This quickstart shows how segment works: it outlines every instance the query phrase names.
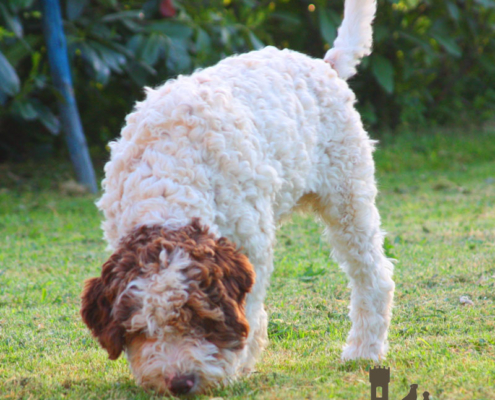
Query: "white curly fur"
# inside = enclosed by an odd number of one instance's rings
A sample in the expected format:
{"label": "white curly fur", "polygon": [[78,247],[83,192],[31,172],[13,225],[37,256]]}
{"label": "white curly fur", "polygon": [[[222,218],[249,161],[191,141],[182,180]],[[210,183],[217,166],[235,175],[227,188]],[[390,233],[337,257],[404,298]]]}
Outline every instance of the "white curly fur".
{"label": "white curly fur", "polygon": [[324,60],[332,65],[342,79],[348,79],[356,73],[356,67],[362,58],[370,54],[372,46],[372,24],[376,11],[376,0],[348,0],[345,2],[344,15],[344,19],[338,31],[338,36],[334,42],[334,46],[325,55]]}
{"label": "white curly fur", "polygon": [[[225,236],[242,247],[256,271],[256,284],[247,298],[246,314],[250,327],[248,344],[239,356],[225,355],[220,368],[207,360],[216,351],[204,343],[198,343],[194,355],[189,343],[175,344],[177,349],[190,349],[185,359],[201,364],[206,379],[221,381],[250,370],[267,342],[267,317],[263,304],[273,265],[273,250],[277,225],[296,208],[309,206],[324,222],[337,260],[349,277],[352,290],[350,312],[352,326],[343,355],[343,359],[366,358],[377,360],[384,356],[393,295],[392,264],[384,254],[379,215],[374,203],[377,192],[374,179],[373,146],[353,105],[356,98],[343,78],[357,63],[355,56],[365,55],[371,45],[371,24],[375,1],[349,0],[346,6],[346,18],[337,38],[337,50],[345,52],[344,68],[336,67],[340,75],[327,63],[296,52],[268,47],[262,50],[228,58],[213,67],[197,71],[192,76],[180,76],[155,89],[147,89],[146,97],[127,118],[120,140],[111,143],[111,159],[105,167],[104,194],[97,204],[107,218],[103,224],[105,236],[112,248],[137,226],[158,224],[174,229],[187,225],[197,216],[216,236]],[[170,346],[159,351],[148,348],[143,351],[161,361],[160,367],[164,372],[174,362],[181,364],[181,353]],[[364,18],[359,26],[370,25],[355,33],[345,23],[354,19]],[[134,291],[150,290],[150,283],[133,282]],[[137,371],[138,381],[146,381],[146,370]],[[354,41],[350,51],[346,43]],[[364,17],[359,7],[364,6]]]}
{"label": "white curly fur", "polygon": [[138,332],[145,329],[148,335],[162,338],[169,334],[174,333],[174,329],[167,324],[168,321],[178,316],[178,311],[187,300],[188,296],[187,288],[187,279],[181,271],[190,265],[190,260],[188,256],[179,251],[174,252],[171,257],[167,257],[166,251],[162,250],[160,254],[160,272],[156,274],[152,274],[149,278],[138,278],[130,282],[127,287],[120,295],[115,305],[116,308],[123,297],[132,297],[136,306],[139,311],[133,313],[132,317],[125,325],[127,332]]}

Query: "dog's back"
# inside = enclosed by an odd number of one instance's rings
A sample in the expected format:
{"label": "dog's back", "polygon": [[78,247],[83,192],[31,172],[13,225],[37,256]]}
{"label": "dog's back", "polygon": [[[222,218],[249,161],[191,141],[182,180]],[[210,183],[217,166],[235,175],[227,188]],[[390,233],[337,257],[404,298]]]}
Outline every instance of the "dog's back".
{"label": "dog's back", "polygon": [[[139,222],[173,224],[182,226],[186,207],[195,216],[216,215],[215,219],[232,221],[238,219],[240,224],[246,225],[245,231],[259,223],[245,218],[251,214],[245,207],[253,207],[252,202],[268,201],[264,209],[274,209],[276,219],[292,209],[299,198],[316,183],[318,172],[315,167],[321,154],[317,143],[338,139],[345,132],[349,119],[359,118],[353,109],[354,96],[346,84],[327,63],[296,52],[269,47],[262,50],[228,58],[213,67],[198,71],[190,76],[181,76],[155,89],[147,89],[147,96],[126,119],[127,124],[120,140],[111,144],[114,161],[107,167],[106,192],[98,204],[106,214],[105,231],[110,242],[114,244]],[[267,222],[275,219],[260,216]],[[119,210],[116,214],[108,210]]]}
{"label": "dog's back", "polygon": [[[371,44],[371,28],[356,31],[366,43],[345,50],[337,39],[336,53],[327,53],[326,62],[289,50],[281,50],[271,47],[226,59],[212,67],[197,71],[190,76],[180,76],[155,89],[147,89],[147,96],[126,119],[126,124],[118,141],[111,144],[113,160],[106,166],[105,193],[98,204],[105,214],[104,231],[113,248],[119,239],[139,224],[166,224],[171,227],[179,227],[192,217],[215,218],[207,222],[215,226],[223,221],[239,220],[240,230],[249,234],[250,228],[257,225],[246,208],[256,207],[254,203],[267,202],[262,208],[273,210],[274,216],[258,215],[256,219],[272,224],[292,209],[303,194],[315,191],[321,174],[317,167],[323,164],[329,142],[349,141],[356,137],[360,140],[368,140],[353,105],[355,96],[338,73],[348,74]],[[345,45],[349,43],[348,25],[359,6],[366,3],[365,20],[376,5],[373,0],[349,0],[346,4],[346,15],[342,27]]]}

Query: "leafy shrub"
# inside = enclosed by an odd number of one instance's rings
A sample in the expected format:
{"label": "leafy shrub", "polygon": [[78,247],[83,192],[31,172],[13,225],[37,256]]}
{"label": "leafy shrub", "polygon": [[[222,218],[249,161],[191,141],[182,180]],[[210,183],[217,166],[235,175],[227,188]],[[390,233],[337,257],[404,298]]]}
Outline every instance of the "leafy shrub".
{"label": "leafy shrub", "polygon": [[[98,153],[104,143],[117,135],[125,117],[136,100],[142,98],[142,86],[157,84],[180,73],[188,73],[198,67],[210,65],[230,54],[256,49],[268,44],[295,49],[320,58],[334,39],[341,18],[343,1],[269,0],[159,0],[138,1],[98,0],[64,0],[62,4],[70,59],[73,70],[74,84],[85,131],[94,153]],[[367,124],[381,128],[411,125],[452,123],[463,118],[492,119],[495,102],[495,35],[495,0],[449,0],[440,2],[431,0],[379,0],[375,29],[375,48],[373,54],[363,62],[360,74],[350,82],[358,96],[360,110]],[[58,94],[51,83],[41,27],[41,13],[35,0],[4,0],[0,5],[0,95],[0,159],[20,157],[24,154],[48,154],[62,142],[56,136],[60,130],[55,105]]]}
{"label": "leafy shrub", "polygon": [[[229,54],[264,46],[249,27],[249,20],[242,24],[233,10],[221,14],[224,5],[196,6],[201,3],[177,4],[175,18],[165,18],[160,13],[160,0],[150,0],[144,3],[136,1],[120,2],[113,0],[68,0],[63,3],[65,32],[67,37],[69,58],[73,68],[74,84],[85,131],[91,145],[100,145],[118,134],[119,128],[135,100],[142,97],[142,86],[155,85],[181,72],[186,73],[197,67],[213,63]],[[31,150],[31,154],[50,150],[54,139],[49,134],[57,135],[60,129],[58,120],[55,116],[57,92],[50,82],[47,60],[41,29],[41,14],[33,0],[10,0],[0,6],[0,16],[5,24],[0,29],[0,93],[0,127],[6,134],[0,140],[0,158],[15,157],[22,151]]]}

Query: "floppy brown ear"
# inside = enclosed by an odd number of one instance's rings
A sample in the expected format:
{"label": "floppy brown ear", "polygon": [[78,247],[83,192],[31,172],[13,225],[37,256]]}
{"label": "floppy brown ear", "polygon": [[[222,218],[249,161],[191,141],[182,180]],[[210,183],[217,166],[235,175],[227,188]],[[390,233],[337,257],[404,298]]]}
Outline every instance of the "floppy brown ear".
{"label": "floppy brown ear", "polygon": [[117,321],[112,316],[112,303],[107,294],[101,278],[91,278],[86,281],[81,298],[82,298],[81,315],[84,322],[92,332],[93,336],[97,338],[102,347],[107,351],[111,360],[117,359],[120,355],[123,349],[125,342],[125,328]]}
{"label": "floppy brown ear", "polygon": [[243,307],[246,295],[250,292],[255,281],[255,274],[254,269],[247,256],[238,250],[237,250],[235,245],[226,238],[223,237],[216,241],[216,257],[218,263],[225,266],[223,283],[228,291],[229,296],[235,300]]}
{"label": "floppy brown ear", "polygon": [[152,241],[153,235],[158,236],[159,230],[142,227],[123,239],[119,247],[102,266],[101,277],[86,280],[82,296],[81,316],[83,320],[97,339],[103,348],[107,350],[110,359],[117,359],[123,350],[126,340],[125,336],[126,330],[123,324],[133,313],[135,305],[127,298],[120,299],[118,304],[114,304],[130,282],[142,273],[143,260],[147,263],[146,253],[150,242],[161,249],[156,243]]}
{"label": "floppy brown ear", "polygon": [[[250,327],[245,315],[245,299],[248,292],[250,292],[255,281],[255,274],[254,269],[247,256],[240,252],[232,242],[225,238],[221,238],[216,241],[214,261],[216,267],[220,268],[221,274],[214,279],[211,286],[212,294],[216,291],[221,299],[218,304],[224,316],[224,322],[211,321],[214,326],[209,333],[214,333],[208,336],[208,340],[221,348],[240,349],[244,346],[245,341],[248,336]],[[209,325],[210,321],[205,321],[205,326]]]}
{"label": "floppy brown ear", "polygon": [[188,299],[181,311],[186,315],[192,313],[190,317],[184,319],[195,321],[205,333],[205,338],[219,348],[233,350],[240,350],[244,345],[249,333],[249,324],[246,318],[244,309],[246,296],[254,284],[255,275],[253,267],[246,256],[236,249],[235,245],[226,238],[215,239],[203,231],[185,246],[194,261],[194,266],[189,271],[188,275],[191,280],[198,282],[198,285],[191,285]]}

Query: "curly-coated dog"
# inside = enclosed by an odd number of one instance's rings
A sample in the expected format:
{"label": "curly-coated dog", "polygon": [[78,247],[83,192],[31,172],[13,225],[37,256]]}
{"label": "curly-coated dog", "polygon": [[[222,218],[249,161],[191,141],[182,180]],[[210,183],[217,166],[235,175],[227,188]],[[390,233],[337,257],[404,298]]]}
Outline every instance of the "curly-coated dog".
{"label": "curly-coated dog", "polygon": [[352,290],[350,312],[352,326],[342,357],[380,359],[385,355],[394,286],[391,263],[384,254],[379,214],[375,206],[376,187],[374,179],[373,146],[353,105],[355,97],[345,81],[356,72],[358,61],[370,52],[372,40],[371,24],[376,10],[375,0],[346,0],[343,22],[333,47],[321,61],[296,52],[271,47],[228,58],[214,66],[167,82],[157,89],[147,89],[147,96],[127,118],[119,140],[111,143],[111,158],[105,167],[104,194],[97,204],[106,218],[102,228],[114,253],[102,268],[101,277],[87,280],[82,297],[82,318],[112,360],[125,351],[137,383],[160,392],[177,394],[196,393],[250,371],[267,343],[267,316],[263,304],[273,266],[273,253],[277,225],[295,209],[313,210],[325,224],[335,257],[349,277]]}

